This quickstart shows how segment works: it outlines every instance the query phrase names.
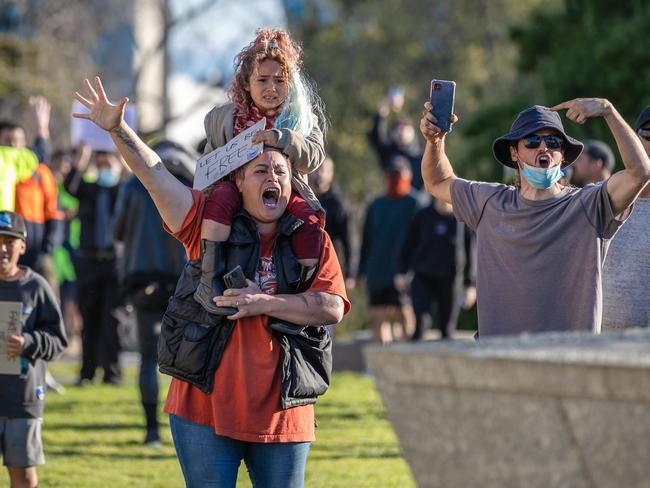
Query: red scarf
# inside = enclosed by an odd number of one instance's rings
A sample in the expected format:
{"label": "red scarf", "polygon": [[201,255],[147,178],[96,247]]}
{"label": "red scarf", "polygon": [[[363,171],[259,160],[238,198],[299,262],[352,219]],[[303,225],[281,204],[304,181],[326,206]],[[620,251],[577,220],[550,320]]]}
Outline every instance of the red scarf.
{"label": "red scarf", "polygon": [[240,110],[236,110],[234,121],[233,135],[235,136],[257,123],[263,118],[266,117],[265,128],[267,130],[273,128],[275,121],[281,110],[281,109],[264,112],[254,105],[249,105],[248,113],[244,113]]}

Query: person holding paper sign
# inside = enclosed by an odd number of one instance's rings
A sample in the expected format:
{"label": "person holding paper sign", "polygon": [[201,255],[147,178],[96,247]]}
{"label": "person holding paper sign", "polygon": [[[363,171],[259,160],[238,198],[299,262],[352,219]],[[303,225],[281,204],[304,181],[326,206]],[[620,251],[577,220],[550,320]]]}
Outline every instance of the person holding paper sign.
{"label": "person holding paper sign", "polygon": [[[253,136],[253,142],[277,148],[287,156],[293,167],[292,192],[287,211],[304,222],[292,236],[292,248],[300,263],[309,270],[318,262],[322,241],[324,211],[308,184],[306,175],[319,167],[325,158],[323,134],[319,122],[324,127],[321,102],[301,72],[301,49],[288,32],[279,29],[261,28],[256,33],[256,38],[238,54],[235,60],[236,72],[230,91],[231,102],[214,108],[206,115],[205,126],[207,141],[204,154],[224,145],[235,136],[265,118],[266,129]],[[213,187],[208,198],[202,226],[202,278],[194,298],[209,312],[218,315],[231,315],[235,310],[216,306],[213,297],[223,295],[222,277],[226,271],[223,256],[223,242],[228,239],[234,214],[242,205],[242,197],[232,180],[227,176]],[[270,190],[264,197],[272,205],[277,203],[278,193]]]}
{"label": "person holding paper sign", "polygon": [[[9,473],[11,486],[27,486],[31,488],[38,486],[36,466],[44,463],[41,433],[45,394],[45,362],[54,359],[67,348],[67,339],[61,314],[54,293],[44,278],[27,266],[18,265],[19,258],[25,253],[27,234],[24,218],[13,212],[0,210],[0,300],[2,307],[0,320],[5,321],[5,309],[10,311],[8,336],[5,348],[6,355],[19,360],[19,369],[12,375],[3,368],[0,374],[0,454]],[[16,325],[10,326],[15,319]]]}
{"label": "person holding paper sign", "polygon": [[[237,313],[228,318],[207,313],[193,298],[200,276],[200,242],[206,195],[185,186],[165,168],[157,154],[147,147],[122,118],[127,97],[115,105],[109,101],[98,76],[93,86],[88,80],[84,81],[88,99],[77,92],[75,96],[90,112],[72,115],[90,120],[109,133],[129,167],[149,192],[168,230],[184,244],[190,260],[185,267],[163,319],[158,357],[160,368],[173,376],[165,406],[187,487],[221,486],[235,487],[240,461],[244,459],[256,486],[277,486],[298,488],[304,486],[304,469],[310,443],[315,437],[313,404],[329,385],[331,369],[331,336],[323,324],[337,324],[349,309],[342,273],[330,239],[325,234],[317,270],[309,280],[297,277],[300,267],[291,249],[290,236],[296,229],[296,217],[285,212],[291,196],[291,165],[286,156],[277,149],[269,148],[234,174],[237,187],[242,192],[243,208],[235,217],[227,255],[232,269],[239,265],[248,279],[246,288],[225,290],[217,305],[238,309]],[[279,191],[277,205],[264,205],[263,194],[271,185]],[[277,332],[276,324],[287,332]]]}

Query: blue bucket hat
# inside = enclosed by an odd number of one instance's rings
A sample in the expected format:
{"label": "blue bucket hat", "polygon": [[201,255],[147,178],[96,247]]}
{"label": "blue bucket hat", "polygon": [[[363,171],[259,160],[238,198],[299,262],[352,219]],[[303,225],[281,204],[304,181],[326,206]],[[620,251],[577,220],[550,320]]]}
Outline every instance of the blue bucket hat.
{"label": "blue bucket hat", "polygon": [[644,125],[648,122],[650,121],[650,106],[646,106],[640,114],[637,119],[635,125],[635,131],[637,131]]}
{"label": "blue bucket hat", "polygon": [[517,169],[515,163],[511,160],[510,149],[511,142],[521,139],[539,130],[548,128],[556,130],[562,137],[564,141],[563,148],[565,162],[564,160],[562,167],[567,167],[573,163],[579,156],[583,149],[583,144],[579,141],[567,135],[564,130],[559,114],[545,106],[535,105],[520,112],[512,125],[509,133],[496,139],[493,143],[493,152],[496,159],[503,164],[512,168]]}

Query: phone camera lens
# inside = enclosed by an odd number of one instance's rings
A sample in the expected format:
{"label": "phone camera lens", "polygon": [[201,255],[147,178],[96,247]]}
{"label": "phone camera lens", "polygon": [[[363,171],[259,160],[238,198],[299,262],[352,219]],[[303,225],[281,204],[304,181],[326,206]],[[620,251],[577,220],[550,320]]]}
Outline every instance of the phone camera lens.
{"label": "phone camera lens", "polygon": [[440,91],[442,87],[443,86],[439,83],[435,83],[434,86],[434,91]]}

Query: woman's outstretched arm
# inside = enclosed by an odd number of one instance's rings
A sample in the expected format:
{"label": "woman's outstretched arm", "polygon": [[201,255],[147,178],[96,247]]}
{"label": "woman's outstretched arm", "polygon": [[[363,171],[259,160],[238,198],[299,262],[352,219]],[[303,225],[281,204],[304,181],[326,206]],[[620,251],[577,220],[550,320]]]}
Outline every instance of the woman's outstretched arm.
{"label": "woman's outstretched arm", "polygon": [[124,111],[129,98],[123,97],[118,104],[111,103],[108,99],[103,87],[101,80],[97,75],[94,80],[94,87],[87,78],[84,82],[87,98],[75,91],[75,98],[83,105],[89,109],[89,113],[72,113],[73,117],[86,119],[91,121],[109,133],[118,150],[134,174],[143,184],[150,194],[163,220],[172,232],[179,230],[193,203],[191,191],[165,168],[158,155],[143,142],[124,120]]}

